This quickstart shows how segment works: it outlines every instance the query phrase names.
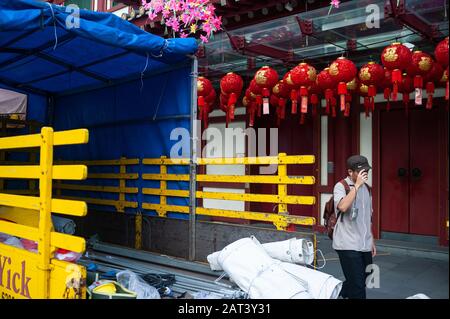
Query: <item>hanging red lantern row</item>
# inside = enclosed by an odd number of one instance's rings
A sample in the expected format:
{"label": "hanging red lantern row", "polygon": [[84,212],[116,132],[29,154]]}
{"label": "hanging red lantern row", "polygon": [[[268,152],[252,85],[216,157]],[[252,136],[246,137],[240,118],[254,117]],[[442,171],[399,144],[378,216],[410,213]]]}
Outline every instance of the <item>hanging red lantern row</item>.
{"label": "hanging red lantern row", "polygon": [[308,97],[309,93],[308,90],[311,85],[315,83],[317,75],[316,73],[316,69],[307,63],[302,62],[290,71],[290,78],[295,87],[298,91],[300,98],[300,113],[301,111],[300,123],[303,124],[304,122],[305,115],[308,111]]}
{"label": "hanging red lantern row", "polygon": [[413,81],[405,72],[402,76],[402,80],[398,84],[398,92],[402,94],[402,98],[405,109],[405,112],[407,116],[409,112],[409,103],[410,99],[409,96],[414,90]]}
{"label": "hanging red lantern row", "polygon": [[270,114],[269,106],[270,104],[269,100],[272,88],[278,83],[279,77],[277,71],[267,66],[264,66],[258,70],[255,75],[254,78],[256,85],[260,87],[263,99],[262,98],[263,106],[263,114]]}
{"label": "hanging red lantern row", "polygon": [[358,75],[359,79],[362,83],[368,87],[368,91],[369,105],[364,104],[370,109],[365,109],[366,115],[367,117],[369,110],[373,112],[375,108],[374,98],[377,93],[377,86],[383,81],[385,76],[385,72],[382,66],[374,62],[369,62],[361,68]]}
{"label": "hanging red lantern row", "polygon": [[277,125],[279,126],[282,119],[285,119],[287,98],[288,99],[290,95],[290,89],[288,85],[283,81],[285,80],[281,80],[273,87],[272,91],[273,95],[272,93],[271,100],[273,97],[273,101],[276,106],[277,104],[277,112],[276,110],[277,118]]}
{"label": "hanging red lantern row", "polygon": [[212,110],[212,106],[216,97],[215,91],[210,81],[204,77],[200,76],[197,80],[197,102],[199,110],[199,116],[200,120],[204,122],[204,127],[207,128],[208,126],[208,115]]}
{"label": "hanging red lantern row", "polygon": [[412,53],[411,63],[407,69],[407,73],[413,80],[413,85],[415,89],[415,105],[422,105],[422,91],[424,84],[423,78],[430,72],[433,66],[433,60],[431,56],[421,51],[416,51]]}
{"label": "hanging red lantern row", "polygon": [[381,60],[383,65],[387,68],[393,72],[391,77],[393,86],[392,95],[392,100],[397,102],[397,96],[399,91],[398,88],[399,83],[402,81],[402,72],[407,69],[411,62],[412,56],[410,49],[400,43],[394,43],[384,48],[384,49],[381,55]]}
{"label": "hanging red lantern row", "polygon": [[331,76],[329,72],[329,68],[325,68],[324,70],[320,72],[317,76],[317,84],[319,88],[323,93],[326,101],[326,114],[330,114],[330,110],[332,113],[333,117],[336,116],[336,111],[333,107],[333,110],[331,105],[336,104],[334,96],[334,90],[336,83],[335,79]]}
{"label": "hanging red lantern row", "polygon": [[446,70],[447,74],[447,79],[445,82],[445,99],[449,101],[449,87],[448,76],[449,54],[449,37],[447,37],[439,43],[436,47],[434,52],[436,60],[444,69],[447,68]]}
{"label": "hanging red lantern row", "polygon": [[229,72],[221,79],[220,84],[221,91],[220,102],[220,106],[222,110],[226,113],[226,127],[228,127],[228,122],[234,119],[234,112],[237,101],[242,92],[243,86],[243,80],[239,75],[232,72]]}
{"label": "hanging red lantern row", "polygon": [[347,83],[353,80],[357,73],[357,69],[354,63],[348,59],[344,57],[340,57],[331,64],[329,68],[328,72],[334,81],[338,83],[338,94],[340,97],[340,110],[344,112],[346,103],[345,104],[345,99],[348,92],[347,89]]}

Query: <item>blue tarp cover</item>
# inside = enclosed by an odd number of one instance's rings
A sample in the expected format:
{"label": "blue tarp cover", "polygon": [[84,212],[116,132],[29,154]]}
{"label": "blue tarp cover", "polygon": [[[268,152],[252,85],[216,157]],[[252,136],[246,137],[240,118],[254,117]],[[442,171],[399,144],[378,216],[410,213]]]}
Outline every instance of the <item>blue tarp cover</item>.
{"label": "blue tarp cover", "polygon": [[[68,28],[66,22],[74,23],[71,12],[64,7],[28,0],[0,0],[0,87],[29,93],[28,119],[38,120],[54,127],[56,131],[80,128],[88,128],[90,137],[88,144],[55,148],[55,158],[65,160],[82,160],[130,158],[152,158],[169,155],[174,142],[169,139],[173,128],[190,129],[191,87],[191,59],[187,56],[197,51],[196,39],[164,39],[146,32],[110,13],[97,13],[81,9],[79,28]],[[116,198],[117,194],[76,192],[66,191],[67,195],[86,195],[97,198]],[[137,186],[158,188],[160,183],[140,180],[127,181],[127,187]],[[159,197],[128,194],[126,199],[158,203]],[[138,165],[130,168],[130,172],[159,172],[159,167],[146,167]],[[188,182],[168,182],[170,189],[188,189]],[[116,185],[117,181],[89,180],[90,185]],[[171,167],[169,173],[188,173],[188,167]],[[169,204],[187,204],[187,199],[168,198]],[[90,173],[102,172],[102,167],[91,167]],[[53,102],[47,106],[49,100],[40,93],[51,97]],[[100,206],[104,211],[114,207]]]}
{"label": "blue tarp cover", "polygon": [[115,81],[134,76],[145,75],[188,60],[187,55],[195,53],[197,49],[196,40],[192,38],[180,39],[164,39],[146,32],[132,24],[112,14],[80,10],[79,20],[75,20],[75,13],[69,8],[31,0],[0,0],[0,82],[18,88],[33,89],[37,92],[63,93],[75,90],[111,84]]}

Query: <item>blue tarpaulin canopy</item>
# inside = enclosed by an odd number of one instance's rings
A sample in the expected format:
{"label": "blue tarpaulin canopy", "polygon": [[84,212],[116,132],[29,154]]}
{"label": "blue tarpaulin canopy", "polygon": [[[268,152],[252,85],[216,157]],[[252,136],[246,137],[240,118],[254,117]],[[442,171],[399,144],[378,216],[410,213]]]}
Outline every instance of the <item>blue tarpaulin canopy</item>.
{"label": "blue tarpaulin canopy", "polygon": [[[170,155],[170,149],[177,141],[171,141],[171,132],[176,128],[191,129],[191,113],[193,90],[193,59],[188,57],[197,51],[196,39],[165,39],[148,33],[110,13],[98,13],[81,9],[78,22],[69,8],[31,0],[0,0],[0,87],[27,93],[29,102],[27,118],[40,121],[58,131],[79,128],[89,128],[89,144],[56,148],[54,158],[65,160],[87,160],[129,158],[152,158]],[[160,197],[127,194],[127,199],[138,201],[158,202]],[[127,182],[128,186],[158,187],[159,182],[137,180]],[[172,189],[189,189],[187,182],[172,182]],[[151,172],[151,168],[141,166],[130,168],[135,172]],[[96,193],[96,197],[112,198],[116,194]],[[173,167],[174,172],[188,173],[187,168]],[[172,199],[172,203],[187,204],[186,199]],[[106,186],[105,181],[89,180],[90,183]]]}
{"label": "blue tarpaulin canopy", "polygon": [[154,72],[188,60],[187,54],[194,54],[197,49],[196,40],[192,38],[180,39],[164,39],[146,32],[112,14],[80,10],[78,19],[73,9],[32,0],[0,0],[0,81],[10,86],[40,93],[60,93],[112,84],[119,80]]}

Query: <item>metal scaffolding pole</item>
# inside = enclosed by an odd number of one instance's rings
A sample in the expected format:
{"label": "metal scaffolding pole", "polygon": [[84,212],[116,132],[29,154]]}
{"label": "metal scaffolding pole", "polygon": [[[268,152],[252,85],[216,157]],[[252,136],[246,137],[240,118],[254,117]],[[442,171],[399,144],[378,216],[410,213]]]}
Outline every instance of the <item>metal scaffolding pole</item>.
{"label": "metal scaffolding pole", "polygon": [[191,121],[190,144],[190,175],[189,198],[189,260],[194,261],[196,257],[195,255],[196,247],[196,174],[197,152],[197,139],[198,141],[197,132],[197,90],[198,68],[198,60],[195,55],[192,60],[191,81]]}

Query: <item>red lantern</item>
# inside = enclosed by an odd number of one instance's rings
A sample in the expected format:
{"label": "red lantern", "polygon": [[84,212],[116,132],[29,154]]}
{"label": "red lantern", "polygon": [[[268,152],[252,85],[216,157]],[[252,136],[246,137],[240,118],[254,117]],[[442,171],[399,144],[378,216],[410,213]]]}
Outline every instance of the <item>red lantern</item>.
{"label": "red lantern", "polygon": [[[326,102],[326,114],[330,114],[330,110],[331,106],[334,96],[334,91],[333,91],[336,85],[336,81],[329,73],[329,68],[326,68],[318,74],[317,79],[317,83],[319,87],[324,93],[325,98]],[[335,114],[335,110],[333,110],[334,112]]]}
{"label": "red lantern", "polygon": [[228,127],[229,121],[234,119],[234,112],[235,106],[242,91],[243,87],[243,82],[242,78],[238,75],[232,72],[225,75],[220,81],[221,95],[221,107],[225,106],[226,120],[226,127]]}
{"label": "red lantern", "polygon": [[[308,89],[315,81],[317,76],[315,68],[310,65],[306,63],[301,63],[290,71],[291,77],[292,82],[294,83],[295,87],[300,89],[299,91],[301,99],[301,113],[304,114],[309,110],[307,109],[308,103]],[[303,114],[301,121],[303,122],[304,116]]]}
{"label": "red lantern", "polygon": [[348,59],[344,57],[340,57],[331,64],[328,72],[335,80],[338,84],[338,94],[340,97],[340,107],[341,111],[345,111],[345,99],[348,92],[346,84],[354,79],[357,73],[357,69],[354,63]]}
{"label": "red lantern", "polygon": [[199,110],[199,116],[207,129],[208,125],[208,115],[211,109],[210,104],[208,98],[211,99],[210,94],[214,94],[214,101],[215,97],[215,92],[212,85],[210,81],[204,77],[199,76],[197,80],[197,102]]}
{"label": "red lantern", "polygon": [[413,78],[413,82],[415,90],[415,105],[422,105],[422,98],[423,78],[426,74],[430,72],[433,66],[433,60],[431,56],[427,54],[420,51],[416,51],[412,53],[411,63],[407,69],[407,74]]}
{"label": "red lantern", "polygon": [[277,110],[278,125],[280,124],[280,120],[285,118],[285,112],[286,102],[290,95],[290,91],[289,86],[283,81],[285,80],[281,80],[273,87],[272,91],[273,95],[276,99]]}
{"label": "red lantern", "polygon": [[435,57],[437,62],[441,64],[443,68],[447,67],[449,63],[449,37],[447,37],[443,40],[436,46],[435,51]]}
{"label": "red lantern", "polygon": [[254,78],[256,85],[260,87],[262,91],[263,101],[263,114],[269,114],[269,101],[270,93],[272,89],[277,83],[279,78],[278,73],[274,69],[267,66],[264,66],[257,71]]}
{"label": "red lantern", "polygon": [[[382,66],[374,62],[369,62],[360,69],[359,74],[359,79],[362,83],[368,87],[368,94],[370,109],[374,112],[374,98],[376,95],[376,89],[377,85],[379,85],[383,82],[385,75],[384,70]],[[367,115],[367,109],[366,112]]]}
{"label": "red lantern", "polygon": [[402,71],[407,69],[411,62],[412,54],[410,50],[405,46],[400,43],[394,43],[384,48],[384,49],[381,55],[382,64],[390,70],[392,71],[393,94],[392,98],[395,102],[397,99],[398,89],[398,85],[402,80]]}

